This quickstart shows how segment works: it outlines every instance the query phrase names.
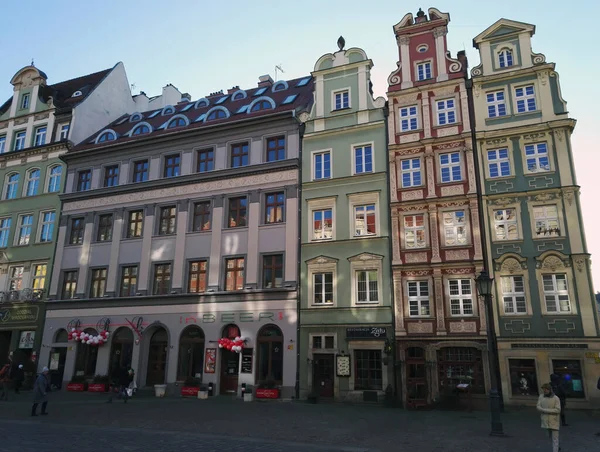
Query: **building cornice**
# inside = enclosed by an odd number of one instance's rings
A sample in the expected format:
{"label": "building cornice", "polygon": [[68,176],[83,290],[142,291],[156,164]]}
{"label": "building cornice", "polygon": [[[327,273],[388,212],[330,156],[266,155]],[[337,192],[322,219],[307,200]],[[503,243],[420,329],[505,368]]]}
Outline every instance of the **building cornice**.
{"label": "building cornice", "polygon": [[473,84],[477,85],[513,79],[529,75],[533,75],[543,71],[555,71],[555,63],[547,63],[526,68],[510,70],[506,70],[502,72],[486,75],[472,77]]}
{"label": "building cornice", "polygon": [[[428,84],[424,84],[405,89],[388,91],[386,95],[390,104],[392,100],[416,94],[425,92],[434,91],[455,85],[462,85],[466,87],[466,78],[464,77],[450,79],[442,82],[433,82]],[[399,86],[397,85],[390,85],[393,86]]]}
{"label": "building cornice", "polygon": [[[348,126],[332,129],[326,129],[322,131],[307,133],[304,134],[303,138],[306,140],[314,139],[318,139],[330,135],[334,135],[343,134],[348,132],[352,132],[358,130],[365,130],[385,126],[385,119],[380,120],[362,124],[355,124]],[[309,121],[314,123],[314,120]]]}
{"label": "building cornice", "polygon": [[48,154],[52,152],[62,151],[67,151],[67,141],[62,141],[58,142],[35,147],[26,148],[22,150],[16,151],[12,151],[0,154],[0,164],[3,163],[14,160],[22,160],[34,156]]}
{"label": "building cornice", "polygon": [[572,131],[575,127],[577,120],[571,118],[561,119],[548,121],[541,123],[525,125],[516,125],[494,130],[477,131],[476,136],[478,140],[482,140],[507,136],[508,135],[517,135],[527,133],[541,132],[554,129],[567,128]]}
{"label": "building cornice", "polygon": [[354,63],[350,63],[345,65],[336,66],[334,67],[311,72],[311,74],[313,77],[329,75],[330,74],[334,74],[338,72],[343,72],[348,70],[357,69],[363,66],[367,66],[369,68],[373,68],[373,63],[371,59],[365,59],[367,60],[362,60]]}

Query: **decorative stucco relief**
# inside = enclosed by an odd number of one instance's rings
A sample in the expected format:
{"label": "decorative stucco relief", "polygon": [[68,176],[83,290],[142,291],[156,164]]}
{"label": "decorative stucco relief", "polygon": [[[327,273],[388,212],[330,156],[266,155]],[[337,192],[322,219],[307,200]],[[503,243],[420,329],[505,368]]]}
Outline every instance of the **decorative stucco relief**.
{"label": "decorative stucco relief", "polygon": [[401,135],[400,135],[399,139],[400,143],[407,143],[412,142],[419,141],[420,137],[421,136],[417,133],[413,133],[415,134]]}
{"label": "decorative stucco relief", "polygon": [[456,185],[452,186],[443,186],[441,189],[441,194],[442,196],[446,196],[463,195],[464,193],[464,189],[462,185]]}
{"label": "decorative stucco relief", "polygon": [[586,263],[586,258],[582,257],[578,256],[580,257],[573,257],[574,264],[577,271],[581,273],[585,269]]}
{"label": "decorative stucco relief", "polygon": [[458,127],[444,127],[446,128],[437,129],[437,137],[443,137],[456,135],[460,132],[458,132]]}
{"label": "decorative stucco relief", "polygon": [[420,263],[427,262],[427,253],[425,252],[421,252],[417,253],[409,253],[405,254],[405,262],[410,264],[415,263]]}
{"label": "decorative stucco relief", "polygon": [[408,323],[407,327],[409,335],[410,334],[432,334],[433,332],[433,324],[429,322],[423,323],[424,322],[419,322],[417,323]]}
{"label": "decorative stucco relief", "polygon": [[476,322],[465,322],[463,319],[459,322],[450,322],[449,329],[451,333],[477,333],[477,326]]}
{"label": "decorative stucco relief", "polygon": [[469,258],[469,251],[467,250],[450,250],[445,252],[446,260],[468,260]]}
{"label": "decorative stucco relief", "polygon": [[402,200],[405,201],[416,200],[423,199],[424,195],[422,190],[414,190],[412,191],[402,192]]}
{"label": "decorative stucco relief", "polygon": [[527,268],[526,260],[521,263],[515,258],[507,258],[501,263],[500,270],[503,272],[507,272],[511,274],[515,273],[519,273],[523,270]]}
{"label": "decorative stucco relief", "polygon": [[545,63],[546,62],[546,58],[544,54],[538,53],[540,54],[534,53],[532,51],[531,55],[532,59],[532,63],[535,65],[540,65]]}

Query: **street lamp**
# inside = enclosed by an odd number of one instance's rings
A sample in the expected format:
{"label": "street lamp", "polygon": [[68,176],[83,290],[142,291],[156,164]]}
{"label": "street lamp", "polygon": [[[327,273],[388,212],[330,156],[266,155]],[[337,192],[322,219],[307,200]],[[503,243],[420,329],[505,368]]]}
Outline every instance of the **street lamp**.
{"label": "street lamp", "polygon": [[484,299],[488,324],[488,332],[487,336],[488,350],[488,358],[490,381],[491,385],[489,393],[491,414],[491,436],[504,436],[503,427],[500,417],[501,406],[500,396],[498,390],[498,372],[497,365],[495,327],[493,317],[492,294],[493,278],[491,278],[486,270],[483,270],[475,280],[478,292]]}

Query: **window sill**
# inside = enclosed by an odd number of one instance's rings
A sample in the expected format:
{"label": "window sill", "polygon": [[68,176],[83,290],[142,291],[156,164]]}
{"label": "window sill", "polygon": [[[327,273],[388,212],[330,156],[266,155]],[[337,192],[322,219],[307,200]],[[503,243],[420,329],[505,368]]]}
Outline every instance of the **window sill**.
{"label": "window sill", "polygon": [[[30,243],[26,244],[15,244],[11,247],[14,248],[23,248],[29,246],[30,246],[30,245]],[[31,243],[32,246],[34,244],[32,243]]]}
{"label": "window sill", "polygon": [[531,239],[535,241],[554,240],[563,240],[567,238],[564,236],[546,236],[544,237],[534,237]]}
{"label": "window sill", "polygon": [[102,245],[111,244],[112,242],[112,237],[110,240],[106,240],[100,241],[96,240],[91,242],[92,245]]}
{"label": "window sill", "polygon": [[517,318],[529,318],[533,317],[533,314],[529,313],[503,313],[499,316],[512,319]]}
{"label": "window sill", "polygon": [[417,133],[423,132],[424,130],[423,128],[419,128],[417,129],[402,131],[402,130],[396,133],[397,136],[401,136],[408,135],[412,134]]}
{"label": "window sill", "polygon": [[501,176],[495,177],[487,176],[486,178],[486,182],[492,182],[506,180],[512,179],[516,179],[516,175],[510,175],[508,176]]}
{"label": "window sill", "polygon": [[286,224],[286,222],[277,222],[275,223],[266,223],[259,225],[259,228],[262,229],[268,229],[275,228],[281,226],[285,226]]}
{"label": "window sill", "polygon": [[47,241],[45,242],[36,242],[32,244],[32,246],[49,245],[53,244],[53,241]]}
{"label": "window sill", "polygon": [[466,244],[448,245],[444,245],[440,247],[440,250],[454,250],[458,248],[463,248],[467,249],[471,247],[473,245],[469,243]]}
{"label": "window sill", "polygon": [[339,112],[347,111],[352,109],[352,107],[350,106],[346,107],[345,107],[337,109],[332,109],[331,111],[332,113]]}
{"label": "window sill", "polygon": [[335,307],[335,304],[333,303],[328,303],[314,304],[314,303],[309,306],[312,308],[317,308],[319,309],[324,308],[328,308]]}
{"label": "window sill", "polygon": [[381,302],[377,301],[373,302],[354,302],[353,307],[359,307],[357,308],[363,307],[382,306]]}
{"label": "window sill", "polygon": [[323,181],[332,180],[332,179],[331,175],[330,177],[317,178],[313,178],[312,181],[312,182],[316,182]]}
{"label": "window sill", "polygon": [[524,176],[533,177],[541,175],[555,174],[556,171],[554,170],[544,170],[546,171],[527,172],[523,174]]}
{"label": "window sill", "polygon": [[467,181],[461,180],[448,181],[446,182],[442,181],[438,181],[438,184],[441,185],[461,184],[463,184]]}
{"label": "window sill", "polygon": [[507,114],[503,115],[502,115],[491,117],[486,117],[485,120],[488,121],[494,122],[494,121],[502,119],[510,118],[511,115]]}
{"label": "window sill", "polygon": [[[406,187],[398,187],[397,190],[400,191],[406,191],[418,189],[424,189],[427,187],[423,184],[419,185],[418,185]],[[425,208],[424,210],[426,210]]]}
{"label": "window sill", "polygon": [[125,237],[121,238],[121,241],[139,241],[143,240],[143,237],[139,236],[141,237]]}
{"label": "window sill", "polygon": [[407,318],[406,316],[405,319],[412,320],[434,320],[434,317],[430,315],[426,316],[410,316],[410,314]]}
{"label": "window sill", "polygon": [[542,311],[542,316],[554,317],[559,316],[566,316],[575,317],[579,315],[577,313],[572,311],[568,312],[548,312],[544,311],[543,313]]}
{"label": "window sill", "polygon": [[452,127],[456,127],[457,126],[462,125],[462,122],[453,122],[455,123],[451,123],[440,125],[436,125],[432,126],[433,131],[434,130]]}
{"label": "window sill", "polygon": [[541,110],[539,110],[535,109],[537,110],[522,112],[517,112],[512,115],[515,117],[523,117],[528,115],[532,115],[536,114],[541,113]]}
{"label": "window sill", "polygon": [[322,239],[311,239],[309,243],[317,243],[330,242],[334,241],[334,240],[333,236],[332,238]]}
{"label": "window sill", "polygon": [[247,230],[250,228],[247,226],[239,226],[237,227],[228,227],[222,228],[226,231],[232,231],[243,230]]}
{"label": "window sill", "polygon": [[492,243],[500,245],[501,243],[502,245],[519,244],[521,243],[525,240],[522,238],[518,238],[520,239],[508,240],[492,239]]}
{"label": "window sill", "polygon": [[176,233],[172,233],[170,234],[156,234],[152,235],[152,238],[169,238],[176,237]]}
{"label": "window sill", "polygon": [[352,236],[351,240],[364,239],[369,239],[381,237],[380,236],[379,234],[365,234],[367,235]]}
{"label": "window sill", "polygon": [[354,172],[353,171],[352,176],[358,176],[374,174],[376,172],[374,171],[364,171],[360,173]]}
{"label": "window sill", "polygon": [[193,231],[188,231],[187,230],[186,235],[197,235],[195,234],[202,235],[207,235],[212,233],[213,232],[212,229],[208,229],[208,230]]}
{"label": "window sill", "polygon": [[83,243],[79,244],[74,244],[68,243],[64,245],[65,248],[70,247],[74,247],[72,248],[79,247],[83,246]]}

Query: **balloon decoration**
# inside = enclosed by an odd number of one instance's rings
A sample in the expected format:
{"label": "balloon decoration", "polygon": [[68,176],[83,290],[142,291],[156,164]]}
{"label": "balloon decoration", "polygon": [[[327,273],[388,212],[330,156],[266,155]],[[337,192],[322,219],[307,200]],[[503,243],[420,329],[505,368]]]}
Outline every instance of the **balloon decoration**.
{"label": "balloon decoration", "polygon": [[223,348],[238,353],[240,353],[243,348],[246,341],[246,337],[235,337],[234,339],[222,338],[218,340],[218,344],[219,348]]}
{"label": "balloon decoration", "polygon": [[98,346],[102,345],[107,342],[110,333],[106,330],[101,332],[97,335],[94,335],[72,328],[71,332],[68,333],[68,338],[70,341],[81,342],[81,343],[93,346]]}

